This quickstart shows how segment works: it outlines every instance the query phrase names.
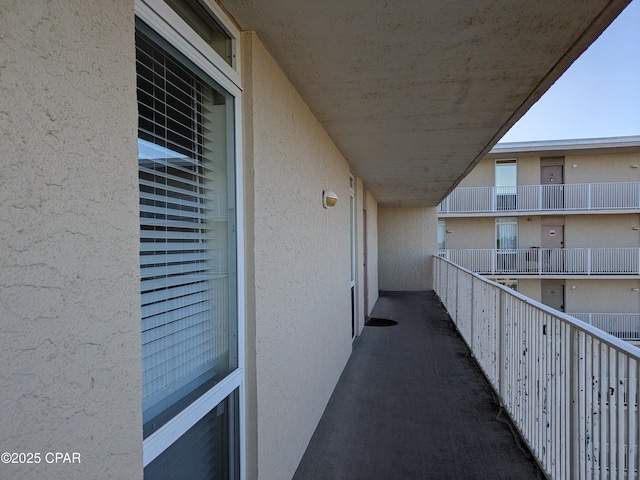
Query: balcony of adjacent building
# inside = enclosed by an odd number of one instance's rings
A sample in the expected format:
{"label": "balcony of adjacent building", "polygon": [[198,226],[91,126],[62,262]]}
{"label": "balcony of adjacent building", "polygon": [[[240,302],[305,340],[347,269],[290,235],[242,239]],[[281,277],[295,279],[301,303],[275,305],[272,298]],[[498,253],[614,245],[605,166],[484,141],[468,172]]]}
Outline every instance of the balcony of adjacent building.
{"label": "balcony of adjacent building", "polygon": [[573,317],[585,322],[616,337],[631,343],[636,346],[640,346],[640,313],[568,313]]}
{"label": "balcony of adjacent building", "polygon": [[383,292],[372,313],[389,327],[368,326],[354,344],[354,351],[295,475],[294,479],[429,478],[637,478],[639,473],[640,411],[638,407],[640,350],[581,320],[548,307],[506,287],[490,281],[439,256],[434,261],[434,292]]}
{"label": "balcony of adjacent building", "polygon": [[478,274],[493,276],[505,275],[515,277],[545,276],[550,278],[583,277],[614,278],[627,278],[631,279],[640,277],[640,248],[549,248],[532,247],[513,249],[440,249],[438,255]]}
{"label": "balcony of adjacent building", "polygon": [[467,187],[458,187],[438,205],[438,213],[440,217],[468,215],[494,216],[504,214],[514,215],[535,213],[540,214],[556,214],[564,212],[583,213],[627,213],[640,211],[640,182],[610,182],[608,183],[547,184],[541,185],[522,185],[506,187],[487,186]]}

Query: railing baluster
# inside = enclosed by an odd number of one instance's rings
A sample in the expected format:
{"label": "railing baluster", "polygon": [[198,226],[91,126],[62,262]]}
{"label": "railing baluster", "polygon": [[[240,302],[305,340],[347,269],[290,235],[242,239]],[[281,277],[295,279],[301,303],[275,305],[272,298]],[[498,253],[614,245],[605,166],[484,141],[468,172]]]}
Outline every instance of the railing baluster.
{"label": "railing baluster", "polygon": [[600,479],[607,480],[610,464],[608,425],[608,388],[609,382],[608,361],[608,347],[600,341],[600,385],[599,399],[600,407]]}
{"label": "railing baluster", "polygon": [[637,398],[638,392],[638,370],[637,368],[638,362],[632,359],[628,359],[628,370],[627,412],[628,422],[627,426],[628,436],[628,474],[629,478],[637,476],[636,470],[638,469],[637,459],[638,445],[637,440],[638,418]]}
{"label": "railing baluster", "polygon": [[543,205],[542,198],[543,193],[542,191],[543,187],[544,186],[540,185],[538,187],[538,210],[543,210],[542,205]]}
{"label": "railing baluster", "polygon": [[454,262],[477,273],[491,275],[510,273],[515,275],[532,274],[542,275],[547,274],[590,275],[599,274],[622,275],[640,275],[640,248],[633,247],[625,248],[583,248],[553,249],[533,247],[527,249],[510,249],[506,250],[488,249],[447,249],[438,251],[438,255]]}
{"label": "railing baluster", "polygon": [[[568,371],[569,383],[570,387],[569,392],[569,404],[571,408],[571,413],[569,417],[569,439],[580,438],[579,432],[580,418],[580,403],[579,399],[580,385],[579,373],[580,367],[580,355],[578,341],[579,332],[573,327],[569,327],[569,337],[568,342],[570,363]],[[571,468],[573,472],[579,472],[580,468],[580,460],[581,448],[579,443],[570,441],[570,446]]]}
{"label": "railing baluster", "polygon": [[[605,183],[547,185],[523,185],[517,186],[517,203],[507,210],[515,211],[580,210],[602,210],[635,209],[640,208],[640,182],[611,182]],[[469,213],[492,212],[502,210],[502,206],[498,204],[498,189],[494,186],[483,186],[479,187],[458,187],[437,206],[440,213]],[[562,196],[556,196],[557,190],[565,191]]]}
{"label": "railing baluster", "polygon": [[625,429],[626,403],[625,398],[627,394],[627,389],[628,381],[625,358],[615,352],[617,360],[617,376],[618,380],[617,391],[616,414],[617,426],[617,439],[616,439],[618,455],[617,463],[618,467],[618,480],[624,480],[626,471],[628,467],[627,440],[625,437]]}
{"label": "railing baluster", "polygon": [[[546,472],[553,478],[637,478],[640,416],[638,409],[638,379],[640,355],[636,349],[588,324],[556,311],[461,268],[440,257],[435,257],[435,286],[448,311],[454,312],[456,323],[472,352],[506,409]],[[597,325],[600,320],[592,315],[589,320]],[[625,331],[632,328],[619,322]]]}
{"label": "railing baluster", "polygon": [[585,390],[584,407],[586,419],[585,431],[586,439],[586,451],[584,467],[579,478],[587,478],[587,472],[594,472],[596,463],[595,460],[595,440],[596,436],[594,432],[597,420],[592,409],[595,402],[593,394],[594,392],[594,383],[595,379],[594,368],[593,338],[585,336]]}
{"label": "railing baluster", "polygon": [[498,324],[499,328],[497,333],[498,337],[499,354],[499,373],[498,377],[499,389],[499,393],[502,403],[506,403],[507,396],[507,392],[506,388],[507,384],[506,373],[506,348],[505,344],[506,340],[506,325],[505,302],[504,292],[501,289],[498,293],[498,304],[496,307],[496,315],[499,321]]}

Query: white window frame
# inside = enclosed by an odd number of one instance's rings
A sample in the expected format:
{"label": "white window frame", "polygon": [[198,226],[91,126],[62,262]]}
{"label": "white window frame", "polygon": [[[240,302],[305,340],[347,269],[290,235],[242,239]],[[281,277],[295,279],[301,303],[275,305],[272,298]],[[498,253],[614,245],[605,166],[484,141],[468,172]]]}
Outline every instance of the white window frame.
{"label": "white window frame", "polygon": [[[507,159],[499,159],[495,160],[494,185],[497,187],[501,187],[505,188],[516,187],[518,186],[518,158],[509,158]],[[512,164],[515,168],[515,181],[513,185],[498,185],[498,172],[500,166],[508,166]]]}
{"label": "white window frame", "polygon": [[352,337],[352,341],[354,341],[358,334],[358,304],[357,287],[356,287],[358,271],[357,270],[356,227],[356,180],[354,175],[350,174],[350,253],[350,265],[351,271],[350,288],[353,296],[352,303],[352,328],[353,332]]}
{"label": "white window frame", "polygon": [[[506,251],[517,250],[519,247],[519,221],[518,217],[499,217],[495,219],[494,238],[494,248],[498,251]],[[498,242],[499,238],[498,231],[498,225],[515,225],[516,237],[516,245],[514,249],[503,249],[498,248]]]}
{"label": "white window frame", "polygon": [[244,480],[246,475],[245,396],[245,318],[244,273],[245,269],[244,246],[243,192],[242,114],[240,67],[240,32],[228,18],[217,4],[210,0],[202,0],[216,19],[231,37],[233,58],[231,66],[210,47],[177,13],[161,0],[135,0],[135,15],[201,69],[230,94],[234,100],[234,130],[236,205],[236,240],[237,256],[236,281],[237,285],[238,367],[217,384],[143,441],[143,467],[149,464],[236,389],[239,395],[239,435],[240,479]]}
{"label": "white window frame", "polygon": [[230,36],[232,45],[232,65],[230,65],[216,52],[169,6],[161,0],[136,0],[135,7],[135,14],[161,36],[224,88],[234,97],[239,96],[241,91],[240,53],[240,32],[224,14],[219,6],[210,0],[201,0],[210,10],[214,17]]}
{"label": "white window frame", "polygon": [[[438,243],[437,247],[438,251],[445,250],[447,249],[447,232],[446,219],[438,219],[437,230],[437,243]],[[440,234],[442,234],[443,241],[444,245],[444,249],[440,249],[440,244],[439,240],[440,238]]]}

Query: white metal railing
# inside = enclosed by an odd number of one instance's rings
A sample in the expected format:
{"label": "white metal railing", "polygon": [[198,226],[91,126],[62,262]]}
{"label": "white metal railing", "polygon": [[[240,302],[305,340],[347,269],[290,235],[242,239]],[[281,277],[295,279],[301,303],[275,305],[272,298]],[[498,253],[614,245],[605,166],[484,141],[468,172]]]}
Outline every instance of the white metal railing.
{"label": "white metal railing", "polygon": [[640,248],[574,248],[554,249],[532,247],[523,249],[447,249],[438,251],[438,255],[476,273],[488,275],[512,274],[551,275],[640,275]]}
{"label": "white metal railing", "polygon": [[627,341],[640,341],[640,313],[570,313],[570,315],[594,326],[610,334]]}
{"label": "white metal railing", "polygon": [[552,309],[507,288],[497,284],[437,256],[434,260],[434,284],[435,290],[514,423],[547,474],[554,479],[637,478],[640,417],[638,405],[640,349],[570,316]]}
{"label": "white metal railing", "polygon": [[640,209],[640,182],[616,182],[614,183],[564,184],[542,185],[522,185],[515,187],[496,187],[492,186],[476,187],[458,187],[438,205],[438,213],[481,213],[580,210],[619,210]]}

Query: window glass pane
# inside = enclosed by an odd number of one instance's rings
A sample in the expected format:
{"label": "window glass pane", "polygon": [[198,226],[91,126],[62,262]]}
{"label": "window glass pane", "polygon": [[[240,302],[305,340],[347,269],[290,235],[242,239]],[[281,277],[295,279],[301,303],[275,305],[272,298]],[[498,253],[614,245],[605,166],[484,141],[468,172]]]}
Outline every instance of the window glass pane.
{"label": "window glass pane", "polygon": [[438,245],[438,250],[442,250],[446,249],[446,222],[443,220],[438,220],[437,233],[438,239],[437,237]]}
{"label": "window glass pane", "polygon": [[496,206],[497,210],[513,210],[516,208],[517,180],[517,164],[515,160],[497,160],[495,169],[496,201]]}
{"label": "window glass pane", "polygon": [[140,27],[136,35],[139,121],[139,170],[141,242],[140,246],[143,378],[143,416],[145,437],[152,433],[237,367],[237,327],[235,319],[235,286],[229,277],[235,270],[235,247],[233,204],[232,99],[205,76],[195,73],[179,55]]}
{"label": "window glass pane", "polygon": [[517,164],[515,160],[510,160],[502,161],[498,160],[496,163],[496,179],[495,179],[497,187],[515,187],[517,184]]}
{"label": "window glass pane", "polygon": [[165,0],[168,5],[219,55],[227,64],[232,65],[232,39],[203,5],[198,0]]}
{"label": "window glass pane", "polygon": [[518,226],[516,218],[500,218],[496,220],[496,237],[497,243],[496,248],[500,250],[517,249],[518,237]]}
{"label": "window glass pane", "polygon": [[239,478],[239,409],[238,394],[237,390],[206,415],[144,469],[144,480],[223,480]]}

